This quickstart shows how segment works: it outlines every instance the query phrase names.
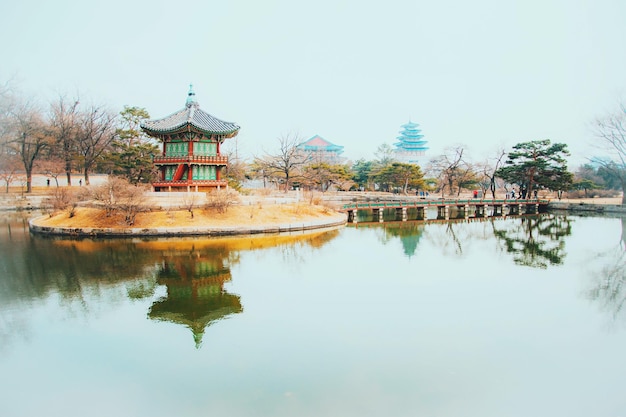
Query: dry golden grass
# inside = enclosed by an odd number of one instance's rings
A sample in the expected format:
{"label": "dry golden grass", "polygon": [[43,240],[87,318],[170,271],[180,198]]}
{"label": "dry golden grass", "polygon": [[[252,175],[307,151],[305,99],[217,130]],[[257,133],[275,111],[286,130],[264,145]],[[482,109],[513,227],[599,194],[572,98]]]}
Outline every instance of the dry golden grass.
{"label": "dry golden grass", "polygon": [[[138,214],[135,223],[132,227],[141,228],[202,226],[203,227],[226,227],[256,225],[270,225],[297,222],[305,222],[329,218],[338,214],[326,207],[304,204],[294,204],[266,205],[256,204],[248,206],[239,205],[230,207],[226,213],[219,213],[213,210],[201,209],[194,209],[193,219],[189,211],[177,209],[144,212]],[[37,222],[38,225],[52,227],[85,228],[118,228],[129,227],[124,224],[123,217],[119,215],[106,217],[103,210],[94,208],[78,207],[75,216],[70,218],[67,213],[61,212]]]}

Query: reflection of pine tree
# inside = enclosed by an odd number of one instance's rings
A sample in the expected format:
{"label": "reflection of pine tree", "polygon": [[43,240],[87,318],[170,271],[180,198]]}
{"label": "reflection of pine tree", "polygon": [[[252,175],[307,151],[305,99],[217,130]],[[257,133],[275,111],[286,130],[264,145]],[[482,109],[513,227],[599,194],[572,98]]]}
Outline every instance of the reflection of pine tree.
{"label": "reflection of pine tree", "polygon": [[563,216],[545,215],[528,216],[517,219],[510,219],[505,222],[498,222],[508,227],[504,229],[496,229],[496,222],[492,222],[494,236],[503,243],[506,252],[511,253],[516,264],[526,266],[545,269],[549,265],[561,265],[565,256],[565,244],[563,238],[571,234],[571,220]]}
{"label": "reflection of pine tree", "polygon": [[385,236],[388,238],[393,237],[397,237],[401,240],[405,254],[409,257],[414,255],[424,230],[424,225],[420,223],[404,222],[389,227],[385,227]]}

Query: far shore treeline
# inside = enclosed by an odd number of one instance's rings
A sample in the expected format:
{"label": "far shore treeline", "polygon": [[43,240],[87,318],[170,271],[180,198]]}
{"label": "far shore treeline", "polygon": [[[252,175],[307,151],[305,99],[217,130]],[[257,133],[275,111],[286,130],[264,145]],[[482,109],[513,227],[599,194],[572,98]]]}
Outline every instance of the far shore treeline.
{"label": "far shore treeline", "polygon": [[[479,160],[471,158],[464,145],[451,146],[422,164],[401,163],[395,160],[393,146],[382,142],[371,159],[360,159],[355,161],[329,162],[322,155],[303,151],[299,145],[305,140],[297,135],[285,135],[274,139],[275,150],[246,159],[240,157],[236,148],[236,141],[226,142],[228,161],[226,176],[230,189],[241,190],[251,181],[263,186],[287,190],[295,188],[324,192],[330,190],[367,190],[446,197],[468,193],[495,198],[497,194],[526,198],[549,195],[554,196],[584,197],[621,195],[623,205],[626,186],[626,108],[621,104],[613,113],[592,122],[595,128],[588,141],[597,146],[599,154],[590,157],[587,163],[572,169],[566,163],[570,155],[566,141],[559,142],[544,138],[531,138],[508,149],[496,149]],[[84,98],[61,95],[46,106],[38,105],[35,99],[22,95],[10,82],[0,84],[0,179],[7,193],[15,185],[23,185],[27,193],[32,192],[32,174],[46,175],[53,186],[59,187],[59,177],[68,185],[75,184],[79,175],[81,184],[90,186],[90,175],[97,173],[119,178],[134,186],[152,183],[156,174],[152,163],[153,157],[161,153],[161,146],[141,131],[140,122],[151,117],[143,107],[127,106],[116,112],[103,105],[88,104]]]}

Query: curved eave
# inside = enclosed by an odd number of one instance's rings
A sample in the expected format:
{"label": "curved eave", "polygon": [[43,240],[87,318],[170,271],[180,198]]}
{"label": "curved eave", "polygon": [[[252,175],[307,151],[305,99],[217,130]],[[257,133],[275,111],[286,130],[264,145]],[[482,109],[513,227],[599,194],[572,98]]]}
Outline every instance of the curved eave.
{"label": "curved eave", "polygon": [[426,147],[402,147],[398,146],[396,150],[396,151],[403,152],[417,152],[426,151],[430,148]]}
{"label": "curved eave", "polygon": [[319,152],[343,152],[343,146],[339,146],[335,145],[331,146],[309,146],[307,145],[302,148],[306,151]]}
{"label": "curved eave", "polygon": [[194,131],[202,133],[206,135],[221,135],[228,138],[236,135],[240,128],[237,124],[221,120],[201,110],[198,105],[194,103],[183,109],[161,119],[147,120],[141,123],[141,129],[149,135],[158,137],[160,135]]}
{"label": "curved eave", "polygon": [[208,136],[215,135],[220,135],[226,138],[231,138],[237,135],[239,131],[239,127],[233,130],[229,131],[221,131],[209,130],[203,129],[199,127],[192,123],[185,123],[185,124],[166,129],[151,129],[147,127],[143,126],[140,128],[150,136],[154,137],[158,137],[163,135],[170,134],[189,132],[199,132],[204,134]]}
{"label": "curved eave", "polygon": [[402,141],[414,141],[421,140],[424,136],[425,135],[410,136],[402,135],[404,136],[399,136],[395,138]]}
{"label": "curved eave", "polygon": [[394,146],[399,147],[426,147],[427,141],[415,141],[413,142],[405,141],[394,142]]}
{"label": "curved eave", "polygon": [[397,138],[398,140],[399,141],[395,143],[408,144],[419,145],[423,145],[429,142],[428,141],[422,140],[410,140],[403,138]]}

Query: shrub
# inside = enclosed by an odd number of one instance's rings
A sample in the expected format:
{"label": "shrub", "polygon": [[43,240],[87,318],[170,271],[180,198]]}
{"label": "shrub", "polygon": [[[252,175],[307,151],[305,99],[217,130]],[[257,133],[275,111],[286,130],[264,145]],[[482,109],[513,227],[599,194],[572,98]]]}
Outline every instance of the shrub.
{"label": "shrub", "polygon": [[262,188],[260,189],[256,189],[254,192],[254,194],[265,197],[269,196],[272,194],[273,190],[269,188]]}
{"label": "shrub", "polygon": [[215,190],[207,193],[207,201],[206,208],[215,210],[219,213],[225,213],[231,205],[239,202],[239,194],[235,191],[231,189],[226,189],[224,190]]}
{"label": "shrub", "polygon": [[119,211],[123,214],[125,223],[130,226],[134,225],[137,214],[146,210],[145,203],[145,187],[138,185],[127,184],[129,185],[122,191],[118,197],[118,203]]}
{"label": "shrub", "polygon": [[567,193],[566,194],[566,198],[574,199],[585,198],[608,198],[619,197],[619,193],[615,190],[591,189],[586,191],[584,190],[573,190]]}
{"label": "shrub", "polygon": [[78,197],[72,190],[66,187],[55,188],[50,196],[44,200],[44,210],[51,216],[55,213],[63,211],[67,211],[68,216],[71,218],[75,215],[78,202]]}
{"label": "shrub", "polygon": [[182,207],[189,212],[192,219],[194,218],[194,214],[193,210],[197,205],[197,195],[194,193],[187,193],[183,198],[183,200]]}
{"label": "shrub", "polygon": [[116,177],[110,177],[106,183],[89,188],[87,192],[90,198],[99,203],[103,208],[107,217],[109,217],[118,212],[123,215],[125,224],[130,225],[134,224],[137,214],[145,210],[145,190],[144,186],[130,184],[127,180]]}

